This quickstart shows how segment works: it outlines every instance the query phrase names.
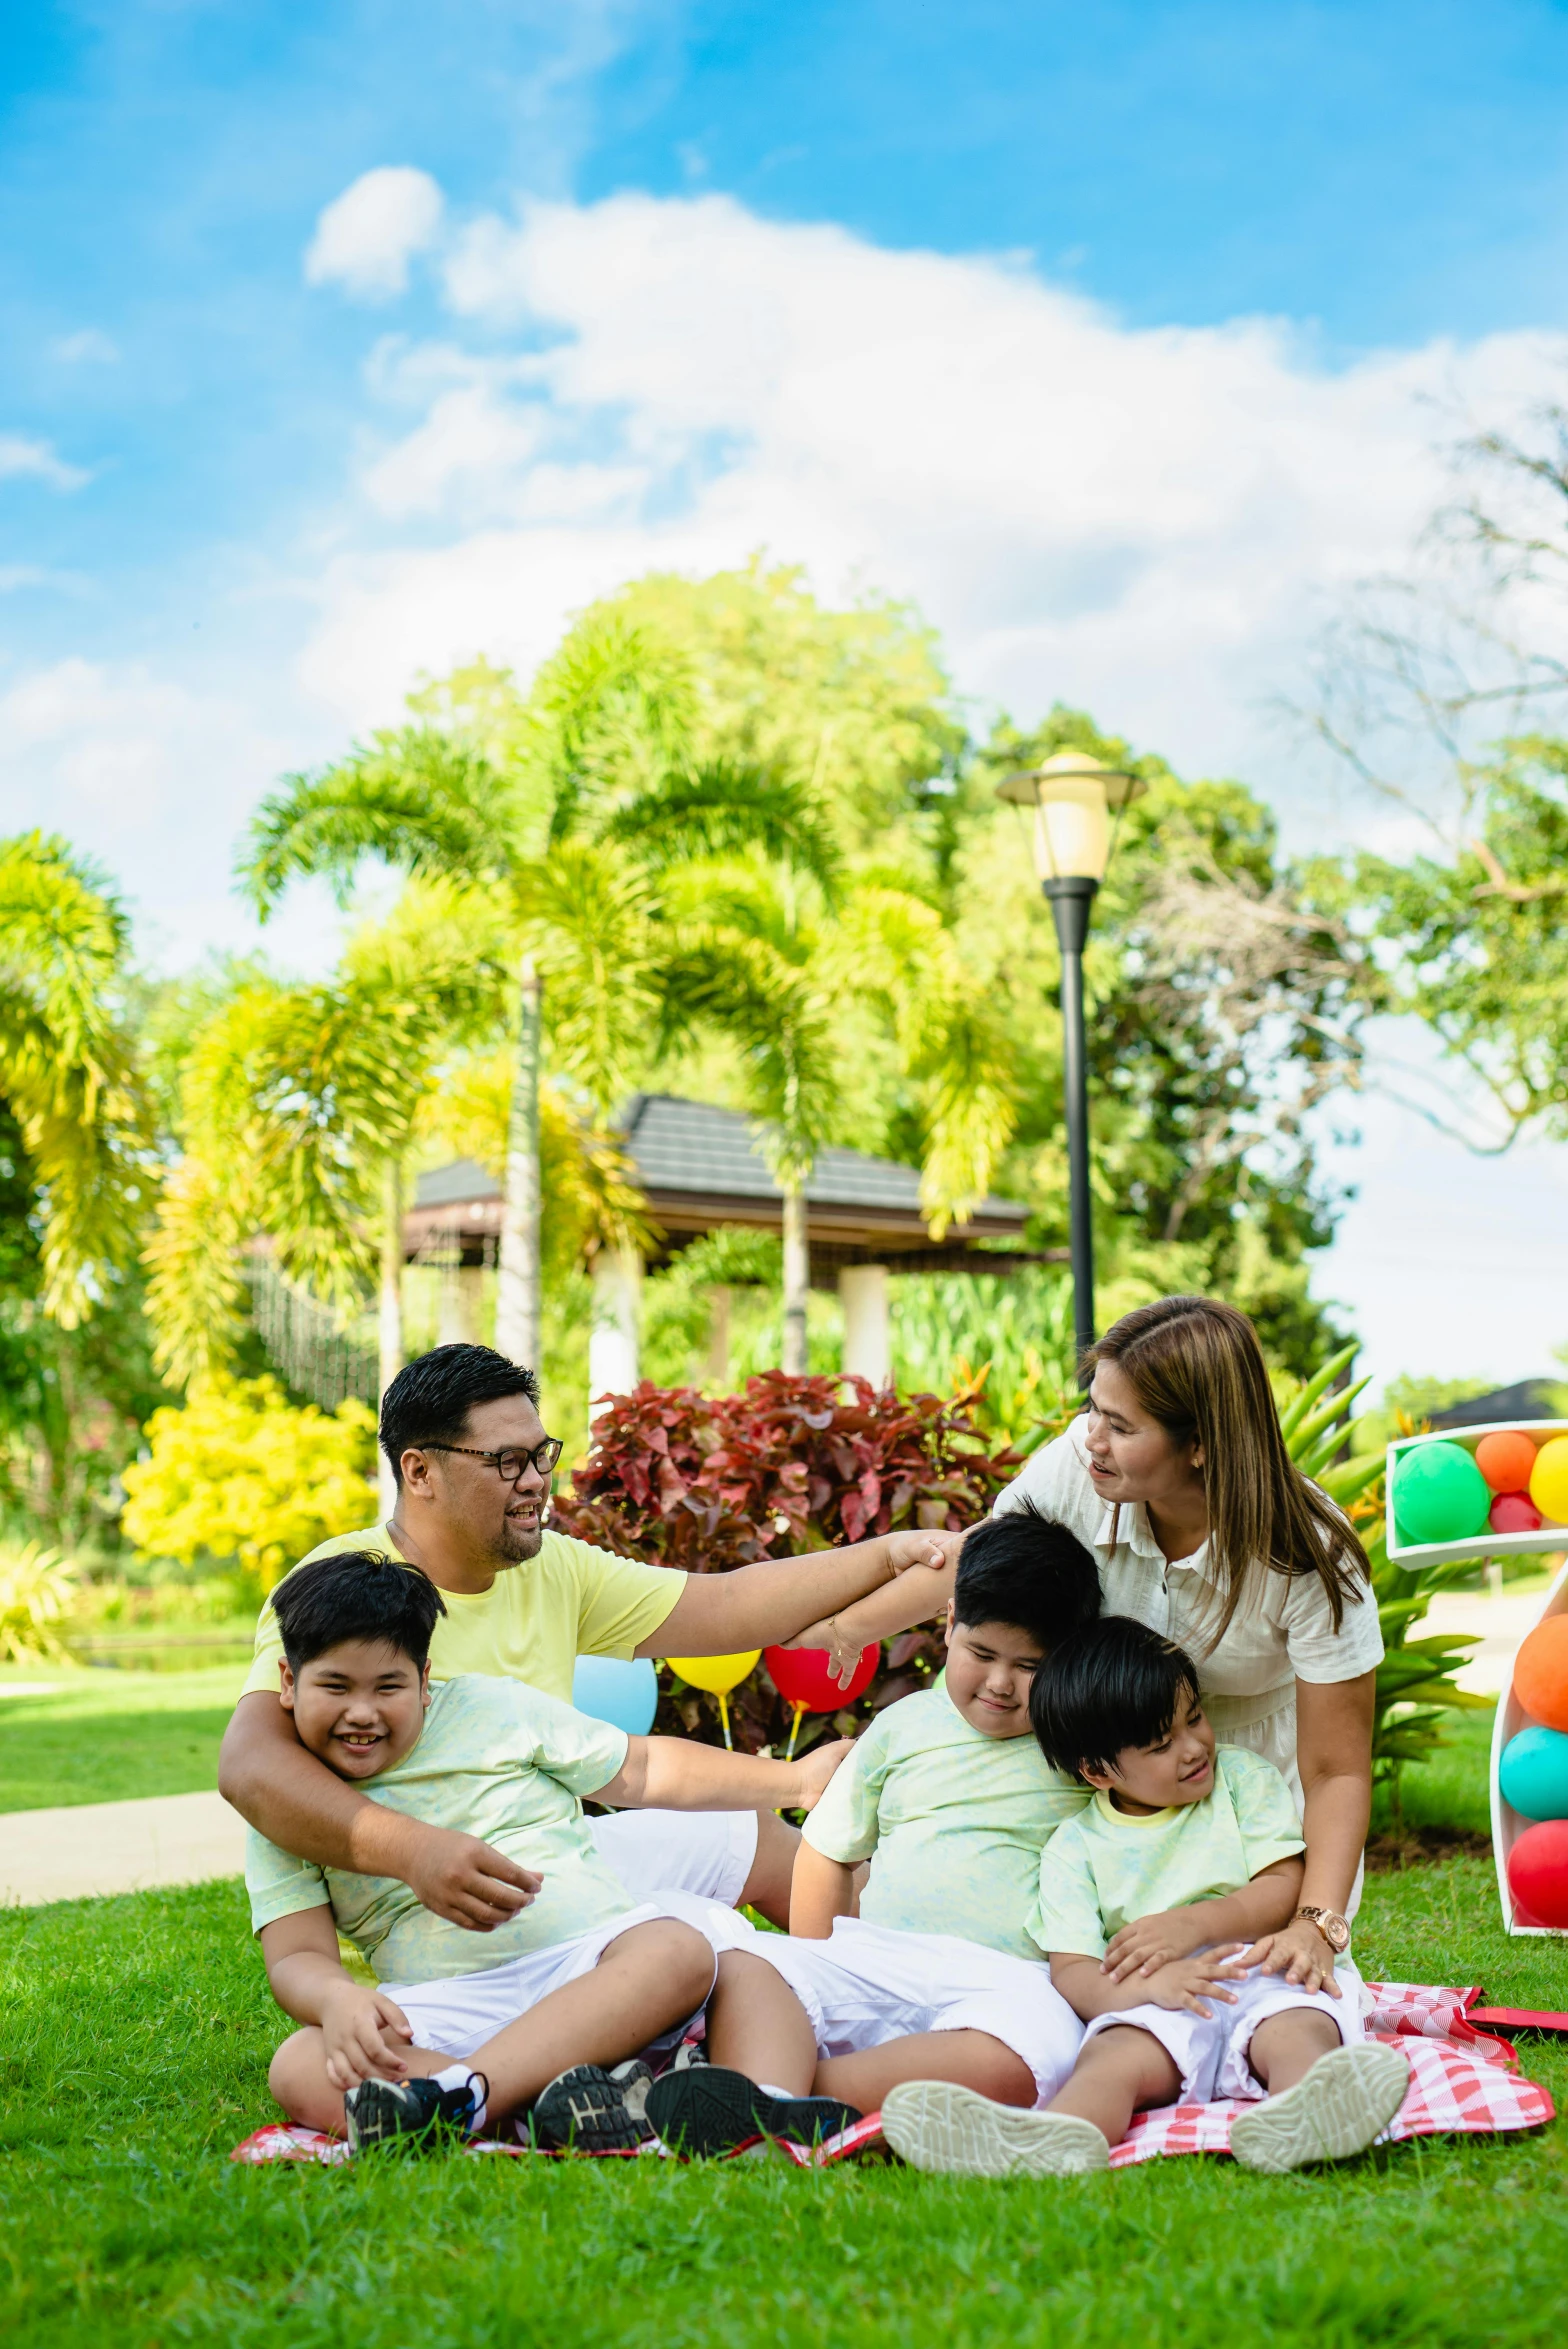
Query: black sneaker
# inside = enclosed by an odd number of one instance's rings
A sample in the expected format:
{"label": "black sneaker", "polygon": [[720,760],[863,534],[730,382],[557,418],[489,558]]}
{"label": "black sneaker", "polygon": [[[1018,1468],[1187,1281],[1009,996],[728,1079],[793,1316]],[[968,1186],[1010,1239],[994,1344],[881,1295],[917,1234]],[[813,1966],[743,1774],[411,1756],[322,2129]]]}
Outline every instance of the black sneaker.
{"label": "black sneaker", "polygon": [[654,2083],[647,2100],[647,2117],[662,2141],[683,2155],[700,2156],[730,2152],[761,2138],[781,2139],[808,2146],[838,2134],[862,2117],[859,2111],[837,2099],[821,2097],[780,2098],[772,2095],[738,2072],[709,2064],[665,2075]]}
{"label": "black sneaker", "polygon": [[354,2152],[394,2143],[422,2152],[468,2136],[475,2116],[489,2089],[483,2075],[474,2073],[462,2087],[441,2089],[432,2078],[417,2077],[398,2083],[375,2080],[364,2081],[344,2095],[348,2142]]}
{"label": "black sneaker", "polygon": [[634,2151],[653,2141],[654,2132],[643,2112],[653,2075],[648,2065],[633,2060],[612,2073],[591,2064],[570,2068],[551,2081],[535,2100],[529,2119],[534,2141],[542,2147],[591,2155]]}

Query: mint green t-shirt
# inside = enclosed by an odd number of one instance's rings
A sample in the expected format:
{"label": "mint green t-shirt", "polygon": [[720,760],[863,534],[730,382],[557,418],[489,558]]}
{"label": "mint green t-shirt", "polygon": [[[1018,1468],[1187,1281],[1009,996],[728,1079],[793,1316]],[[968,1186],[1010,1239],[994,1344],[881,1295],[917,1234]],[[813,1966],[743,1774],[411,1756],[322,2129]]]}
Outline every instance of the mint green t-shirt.
{"label": "mint green t-shirt", "polygon": [[1036,1891],[1041,1850],[1059,1824],[1084,1808],[1087,1791],[1049,1767],[1031,1735],[1004,1740],[987,1737],[964,1720],[941,1685],[894,1702],[863,1733],[805,1823],[803,1838],[825,1856],[845,1864],[873,1863],[858,1907],[861,1919],[881,1927],[952,1935],[1031,1960],[1041,1954],[1025,1930]]}
{"label": "mint green t-shirt", "polygon": [[627,1734],[514,1680],[466,1674],[433,1687],[421,1734],[403,1760],[361,1785],[378,1803],[432,1825],[470,1833],[545,1878],[540,1892],[515,1918],[483,1935],[435,1917],[403,1882],[314,1865],[281,1850],[253,1828],[247,1831],[246,1876],[254,1930],[298,1911],[329,1904],[341,1933],[359,1948],[381,1981],[409,1985],[487,1971],[518,1956],[555,1946],[624,1913],[634,1904],[624,1887],[599,1858],[578,1798],[605,1785],[622,1768],[628,1748]]}
{"label": "mint green t-shirt", "polygon": [[1118,1810],[1103,1791],[1056,1835],[1042,1854],[1038,1875],[1038,1898],[1028,1931],[1043,1952],[1103,1957],[1112,1936],[1133,1920],[1239,1890],[1264,1868],[1305,1849],[1294,1801],[1283,1775],[1264,1757],[1239,1747],[1217,1748],[1215,1786],[1200,1802],[1136,1817]]}

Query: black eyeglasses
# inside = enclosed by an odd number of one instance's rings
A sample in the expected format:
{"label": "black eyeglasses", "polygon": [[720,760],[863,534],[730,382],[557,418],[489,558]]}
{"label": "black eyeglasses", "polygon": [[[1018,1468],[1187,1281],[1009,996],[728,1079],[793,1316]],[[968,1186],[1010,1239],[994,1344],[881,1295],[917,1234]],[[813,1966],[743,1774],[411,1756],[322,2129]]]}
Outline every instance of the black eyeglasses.
{"label": "black eyeglasses", "polygon": [[546,1438],[534,1449],[508,1448],[495,1453],[476,1448],[436,1442],[422,1443],[418,1448],[425,1451],[436,1450],[472,1456],[494,1467],[502,1483],[518,1483],[530,1465],[542,1476],[548,1477],[557,1463],[564,1447],[562,1439]]}

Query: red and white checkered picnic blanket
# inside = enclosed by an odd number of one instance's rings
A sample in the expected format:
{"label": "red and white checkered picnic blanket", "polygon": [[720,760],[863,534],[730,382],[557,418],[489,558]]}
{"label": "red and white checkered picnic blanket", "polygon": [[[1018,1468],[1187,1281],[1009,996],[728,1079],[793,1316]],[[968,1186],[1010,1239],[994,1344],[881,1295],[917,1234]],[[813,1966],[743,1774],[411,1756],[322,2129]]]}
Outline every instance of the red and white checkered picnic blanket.
{"label": "red and white checkered picnic blanket", "polygon": [[[1538,2127],[1555,2117],[1548,2091],[1521,2076],[1513,2047],[1467,2022],[1466,2011],[1480,1999],[1480,1989],[1368,1983],[1367,2035],[1401,2049],[1411,2065],[1411,2083],[1399,2112],[1379,2142],[1450,2133],[1491,2133]],[[1156,2108],[1136,2117],[1127,2138],[1111,2152],[1111,2167],[1122,2167],[1164,2156],[1198,2152],[1228,2153],[1231,2124],[1248,2106],[1234,2101]]]}
{"label": "red and white checkered picnic blanket", "polygon": [[[1369,1983],[1366,2024],[1369,2036],[1402,2049],[1411,2065],[1411,2084],[1399,2112],[1380,2142],[1447,2133],[1496,2133],[1540,2127],[1555,2116],[1548,2091],[1521,2076],[1514,2047],[1469,2023],[1466,2012],[1481,1998],[1479,1989]],[[1238,2101],[1156,2108],[1137,2117],[1127,2138],[1111,2152],[1111,2166],[1118,2168],[1160,2157],[1205,2152],[1228,2154],[1230,2125],[1248,2106]],[[241,2163],[304,2162],[335,2164],[351,2159],[347,2143],[312,2130],[275,2123],[251,2134],[229,2157]],[[777,2147],[776,2151],[806,2167],[835,2162],[881,2147],[879,2116],[873,2114],[818,2148]],[[466,2149],[472,2153],[522,2154],[529,2148],[482,2140]]]}

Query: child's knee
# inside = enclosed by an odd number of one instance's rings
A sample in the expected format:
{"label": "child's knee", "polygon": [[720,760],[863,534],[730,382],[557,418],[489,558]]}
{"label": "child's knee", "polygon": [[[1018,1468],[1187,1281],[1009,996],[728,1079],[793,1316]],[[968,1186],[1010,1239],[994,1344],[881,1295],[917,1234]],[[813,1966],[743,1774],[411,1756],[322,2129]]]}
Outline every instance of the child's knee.
{"label": "child's knee", "polygon": [[276,2051],[269,2066],[268,2085],[274,2100],[290,2121],[306,2125],[321,2125],[318,2117],[325,2098],[332,2093],[326,2074],[324,2044],[320,2029],[309,2025],[292,2034]]}
{"label": "child's knee", "polygon": [[712,1945],[694,1928],[674,1918],[651,1923],[638,1931],[635,1958],[636,1965],[656,1967],[659,1979],[673,1990],[689,1993],[692,2010],[704,2003],[716,1978]]}

